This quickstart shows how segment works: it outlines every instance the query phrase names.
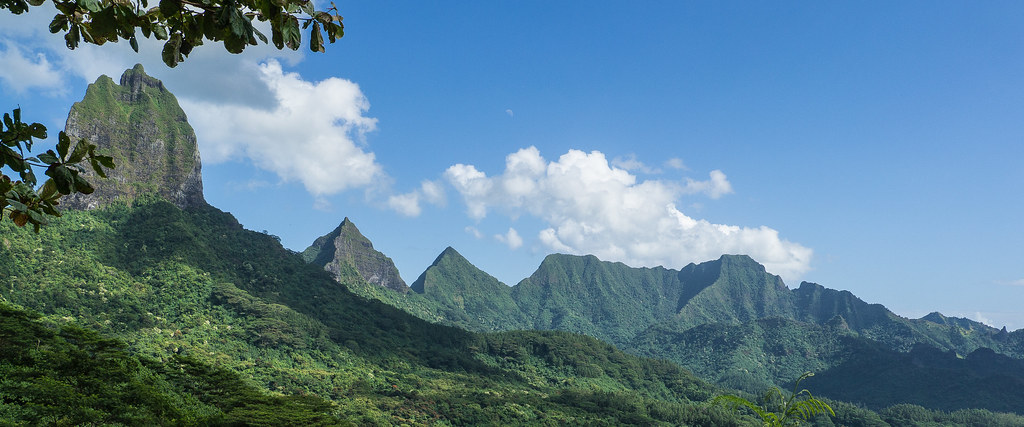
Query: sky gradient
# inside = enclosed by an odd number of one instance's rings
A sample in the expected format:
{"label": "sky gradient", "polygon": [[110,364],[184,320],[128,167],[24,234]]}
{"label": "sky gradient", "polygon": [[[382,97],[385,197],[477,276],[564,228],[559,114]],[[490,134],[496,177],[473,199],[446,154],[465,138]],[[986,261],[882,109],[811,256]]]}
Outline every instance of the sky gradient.
{"label": "sky gradient", "polygon": [[511,286],[530,274],[549,252],[587,253],[636,266],[680,267],[734,252],[751,255],[796,288],[802,279],[850,292],[912,318],[936,311],[1013,329],[1024,328],[1024,169],[1024,6],[1017,2],[861,2],[856,4],[660,2],[451,2],[439,4],[388,1],[339,3],[347,34],[324,53],[280,52],[265,46],[232,56],[213,43],[197,48],[183,65],[169,70],[159,60],[160,44],[144,40],[137,55],[124,43],[68,51],[45,27],[53,14],[41,9],[24,16],[0,15],[0,108],[23,107],[24,116],[61,130],[69,108],[101,73],[114,77],[138,62],[176,94],[196,131],[203,159],[206,198],[214,206],[234,214],[246,228],[278,235],[287,247],[299,251],[349,217],[379,249],[393,258],[406,282],[412,282],[446,246],[453,246],[479,267]]}

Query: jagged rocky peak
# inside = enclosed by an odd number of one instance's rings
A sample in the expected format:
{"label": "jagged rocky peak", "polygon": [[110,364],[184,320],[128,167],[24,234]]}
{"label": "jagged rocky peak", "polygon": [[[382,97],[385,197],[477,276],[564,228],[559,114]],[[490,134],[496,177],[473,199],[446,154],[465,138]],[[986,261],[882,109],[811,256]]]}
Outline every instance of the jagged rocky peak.
{"label": "jagged rocky peak", "polygon": [[75,141],[83,137],[98,146],[97,153],[113,156],[116,167],[109,171],[107,179],[96,177],[90,169],[86,174],[97,191],[89,195],[76,194],[62,199],[62,206],[75,209],[93,209],[116,200],[131,201],[144,193],[156,193],[183,209],[206,205],[203,194],[200,156],[195,134],[176,99],[159,80],[147,75],[141,64],[123,72],[118,85],[110,77],[103,75],[87,88],[84,98],[72,106],[64,131]]}
{"label": "jagged rocky peak", "polygon": [[392,260],[382,253],[374,249],[372,243],[362,234],[351,220],[347,216],[335,230],[317,239],[302,254],[306,261],[323,268],[334,276],[336,280],[342,283],[346,269],[354,269],[365,281],[403,293],[409,292],[409,288],[401,277]]}

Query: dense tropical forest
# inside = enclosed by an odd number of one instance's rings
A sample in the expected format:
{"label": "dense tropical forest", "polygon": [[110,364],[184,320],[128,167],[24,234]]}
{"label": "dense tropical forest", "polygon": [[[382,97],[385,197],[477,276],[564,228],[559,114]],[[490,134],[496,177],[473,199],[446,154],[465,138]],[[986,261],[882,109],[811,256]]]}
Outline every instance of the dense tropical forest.
{"label": "dense tropical forest", "polygon": [[[104,76],[72,110],[68,133],[93,135],[100,148],[119,143],[116,189],[98,190],[102,203],[83,198],[37,232],[0,220],[0,425],[672,425],[745,426],[761,424],[756,413],[718,403],[715,398],[728,393],[764,405],[760,392],[788,385],[806,371],[818,372],[802,384],[833,409],[835,414],[816,414],[806,422],[818,426],[953,425],[1024,426],[1022,335],[936,314],[907,320],[849,294],[806,283],[792,290],[747,256],[730,256],[677,270],[633,268],[587,256],[550,255],[533,275],[511,288],[478,269],[452,247],[444,250],[431,267],[407,288],[390,262],[348,220],[300,254],[284,248],[274,236],[244,229],[233,216],[204,203],[194,136],[167,90],[138,67],[123,75],[120,86]],[[146,166],[132,166],[133,158],[148,156]]]}

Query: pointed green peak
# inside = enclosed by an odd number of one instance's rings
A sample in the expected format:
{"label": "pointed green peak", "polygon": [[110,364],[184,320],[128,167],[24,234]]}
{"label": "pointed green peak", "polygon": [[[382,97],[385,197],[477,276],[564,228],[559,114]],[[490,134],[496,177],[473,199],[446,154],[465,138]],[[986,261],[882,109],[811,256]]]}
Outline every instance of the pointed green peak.
{"label": "pointed green peak", "polygon": [[362,234],[355,224],[346,216],[342,222],[336,230],[337,235],[345,235],[347,238],[359,241],[359,242],[369,246],[371,248],[373,247],[372,242]]}
{"label": "pointed green peak", "polygon": [[[509,287],[502,283],[493,276],[480,269],[450,246],[443,250],[434,261],[418,278],[410,288],[417,293],[438,293],[448,295],[484,295],[494,292],[499,288],[500,292],[511,293]],[[487,298],[493,297],[488,295]]]}
{"label": "pointed green peak", "polygon": [[431,266],[437,266],[443,262],[450,262],[455,261],[464,262],[468,263],[468,260],[452,247],[448,246],[442,252],[434,261]]}
{"label": "pointed green peak", "polygon": [[363,235],[349,218],[345,217],[341,224],[331,232],[318,238],[302,253],[302,257],[308,262],[322,267],[333,275],[336,280],[343,283],[351,278],[347,274],[353,271],[368,282],[403,293],[407,292],[408,288],[391,259],[384,254],[374,249],[371,241]]}

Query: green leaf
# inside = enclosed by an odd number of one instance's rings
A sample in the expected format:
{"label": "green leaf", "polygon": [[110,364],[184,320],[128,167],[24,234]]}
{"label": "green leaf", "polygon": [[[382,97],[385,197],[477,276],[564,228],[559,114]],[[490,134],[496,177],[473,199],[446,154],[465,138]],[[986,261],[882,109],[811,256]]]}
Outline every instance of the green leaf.
{"label": "green leaf", "polygon": [[81,40],[80,31],[80,26],[77,24],[71,24],[69,33],[65,34],[65,39],[66,45],[69,49],[74,50],[79,44]]}
{"label": "green leaf", "polygon": [[46,175],[52,178],[57,188],[58,192],[65,195],[71,194],[74,181],[74,174],[66,167],[60,164],[50,165],[46,172]]}
{"label": "green leaf", "polygon": [[56,14],[53,19],[49,25],[49,31],[54,34],[66,30],[68,27],[68,21],[66,16],[62,14]]}
{"label": "green leaf", "polygon": [[77,163],[81,162],[88,152],[91,147],[96,147],[89,143],[84,139],[80,139],[76,145],[72,153],[67,159],[66,163]]}
{"label": "green leaf", "polygon": [[75,173],[73,179],[74,183],[74,187],[76,191],[84,194],[90,194],[94,192],[94,189],[90,183],[81,176]]}
{"label": "green leaf", "polygon": [[164,18],[168,18],[173,16],[179,12],[182,8],[182,2],[179,0],[160,0],[159,5],[159,9]]}
{"label": "green leaf", "polygon": [[267,38],[264,34],[254,27],[253,26],[253,31],[256,36],[261,40],[261,42],[265,44],[269,42]]}
{"label": "green leaf", "polygon": [[168,66],[172,68],[176,67],[181,60],[180,48],[182,41],[182,37],[180,33],[174,33],[171,37],[165,44],[162,51],[162,58],[164,63]]}
{"label": "green leaf", "polygon": [[29,133],[31,137],[41,139],[47,139],[47,130],[45,126],[39,123],[34,123],[29,126]]}
{"label": "green leaf", "polygon": [[46,152],[39,155],[39,161],[43,163],[48,164],[60,163],[59,159],[51,149]]}
{"label": "green leaf", "polygon": [[129,43],[134,52],[138,53],[139,49],[138,43],[136,38],[134,35],[129,38]]}
{"label": "green leaf", "polygon": [[77,0],[76,2],[80,8],[86,9],[90,12],[95,13],[101,11],[102,7],[97,0]]}
{"label": "green leaf", "polygon": [[159,24],[154,24],[152,29],[154,35],[157,40],[168,40],[168,35],[167,31],[165,27]]}
{"label": "green leaf", "polygon": [[[60,131],[58,138],[58,143],[56,147],[59,158],[63,158],[67,157],[68,149],[70,146],[70,138],[64,131]],[[55,163],[53,162],[46,162],[49,163]],[[51,153],[53,151],[48,151]]]}
{"label": "green leaf", "polygon": [[41,199],[47,200],[53,197],[57,192],[57,188],[52,178],[47,180],[42,187],[39,193]]}
{"label": "green leaf", "polygon": [[115,165],[111,156],[94,156],[93,158],[99,162],[102,165],[107,168],[115,168]]}
{"label": "green leaf", "polygon": [[247,21],[238,9],[231,9],[229,13],[229,21],[231,32],[235,35],[241,38],[248,38],[249,34],[246,30],[246,25]]}
{"label": "green leaf", "polygon": [[292,50],[297,50],[301,44],[301,34],[299,29],[298,20],[293,16],[284,16],[285,19],[283,23],[282,30],[285,45]]}
{"label": "green leaf", "polygon": [[89,160],[93,170],[98,175],[103,178],[107,178],[107,176],[103,170],[102,166],[100,164],[96,158],[90,158]]}
{"label": "green leaf", "polygon": [[314,22],[313,27],[311,31],[310,42],[310,51],[324,53],[325,49],[323,46],[323,37],[321,31],[319,22]]}

